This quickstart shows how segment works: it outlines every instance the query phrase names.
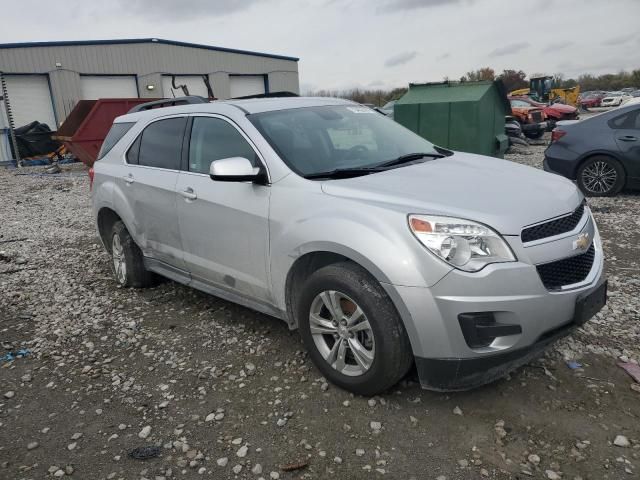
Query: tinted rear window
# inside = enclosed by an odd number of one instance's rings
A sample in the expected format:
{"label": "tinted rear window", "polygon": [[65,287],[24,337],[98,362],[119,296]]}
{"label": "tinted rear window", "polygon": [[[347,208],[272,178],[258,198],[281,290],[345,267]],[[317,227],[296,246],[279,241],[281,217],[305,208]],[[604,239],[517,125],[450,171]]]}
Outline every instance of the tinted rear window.
{"label": "tinted rear window", "polygon": [[154,122],[147,127],[143,132],[139,150],[138,163],[140,165],[176,170],[180,170],[182,144],[186,121],[186,117],[179,118],[171,118]]}
{"label": "tinted rear window", "polygon": [[104,157],[117,143],[133,126],[136,122],[128,122],[126,123],[117,123],[113,124],[106,137],[102,145],[97,158],[98,160]]}

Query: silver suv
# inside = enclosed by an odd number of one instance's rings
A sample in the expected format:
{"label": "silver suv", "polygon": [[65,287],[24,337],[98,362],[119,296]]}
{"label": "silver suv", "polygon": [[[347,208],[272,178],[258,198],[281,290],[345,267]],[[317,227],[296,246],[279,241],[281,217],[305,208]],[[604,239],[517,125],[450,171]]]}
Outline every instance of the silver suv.
{"label": "silver suv", "polygon": [[262,98],[150,109],[117,117],[94,167],[93,204],[98,232],[113,261],[115,277],[122,286],[147,287],[157,274],[284,320],[291,329],[298,329],[314,363],[331,382],[358,394],[371,395],[395,385],[415,363],[422,387],[439,390],[464,390],[492,381],[540,354],[544,347],[592,317],[607,301],[601,241],[591,213],[578,189],[566,178],[501,160],[439,148],[375,111],[352,102],[320,98]]}

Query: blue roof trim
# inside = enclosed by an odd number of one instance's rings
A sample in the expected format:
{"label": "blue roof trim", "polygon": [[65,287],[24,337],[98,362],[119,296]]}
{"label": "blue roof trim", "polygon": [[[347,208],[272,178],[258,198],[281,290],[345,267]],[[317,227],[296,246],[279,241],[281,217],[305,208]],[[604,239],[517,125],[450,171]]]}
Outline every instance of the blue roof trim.
{"label": "blue roof trim", "polygon": [[49,47],[66,46],[110,45],[119,44],[158,43],[191,48],[195,48],[232,53],[264,57],[293,61],[299,61],[299,58],[295,57],[243,50],[177,41],[155,38],[143,38],[139,39],[129,39],[95,40],[63,41],[41,42],[11,43],[0,44],[0,49],[7,48]]}

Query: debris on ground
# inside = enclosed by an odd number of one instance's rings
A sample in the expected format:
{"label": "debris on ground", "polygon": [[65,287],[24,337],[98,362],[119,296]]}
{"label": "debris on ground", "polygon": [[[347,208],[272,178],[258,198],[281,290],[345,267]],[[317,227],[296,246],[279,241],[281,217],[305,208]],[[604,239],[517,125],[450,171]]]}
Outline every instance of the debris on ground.
{"label": "debris on ground", "polygon": [[133,448],[129,453],[129,457],[139,460],[143,460],[160,456],[161,448],[157,446],[147,446],[143,447]]}
{"label": "debris on ground", "polygon": [[635,382],[640,384],[640,367],[637,363],[625,362],[618,362],[618,366],[628,373],[635,381]]}

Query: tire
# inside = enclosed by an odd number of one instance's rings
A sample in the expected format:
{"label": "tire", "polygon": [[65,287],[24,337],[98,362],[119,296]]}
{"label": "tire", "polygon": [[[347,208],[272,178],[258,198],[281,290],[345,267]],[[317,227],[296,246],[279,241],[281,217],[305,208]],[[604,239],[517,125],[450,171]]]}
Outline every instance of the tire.
{"label": "tire", "polygon": [[142,252],[133,240],[122,221],[118,221],[113,225],[110,238],[111,242],[110,247],[110,251],[112,258],[112,267],[115,278],[119,285],[126,287],[143,288],[151,286],[156,283],[156,276],[145,268]]}
{"label": "tire", "polygon": [[603,155],[598,155],[589,158],[580,165],[577,174],[577,183],[582,192],[588,196],[613,196],[619,193],[625,185],[626,178],[626,174],[623,167],[619,161],[611,157]]}
{"label": "tire", "polygon": [[545,131],[543,130],[541,131],[540,131],[525,133],[525,136],[531,139],[539,139],[544,135]]}
{"label": "tire", "polygon": [[[379,283],[366,271],[354,263],[346,262],[329,265],[318,270],[306,280],[296,301],[297,318],[301,336],[312,360],[328,380],[340,387],[356,394],[368,396],[383,392],[394,385],[406,375],[413,362],[413,356],[409,340],[401,320],[393,304]],[[342,320],[355,322],[350,333],[348,325],[333,326],[330,321],[334,317],[326,306],[333,301],[338,307]],[[340,351],[343,344],[344,367],[341,371]],[[311,320],[312,313],[318,320]],[[320,334],[319,330],[328,333]],[[329,363],[333,357],[335,362]],[[368,363],[368,368],[363,367]]]}

